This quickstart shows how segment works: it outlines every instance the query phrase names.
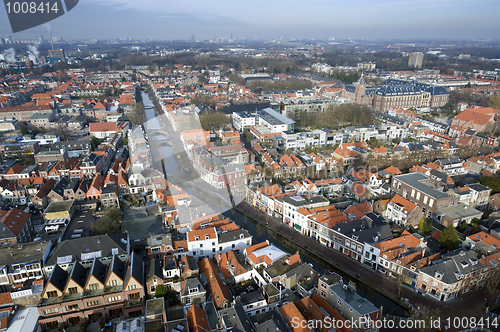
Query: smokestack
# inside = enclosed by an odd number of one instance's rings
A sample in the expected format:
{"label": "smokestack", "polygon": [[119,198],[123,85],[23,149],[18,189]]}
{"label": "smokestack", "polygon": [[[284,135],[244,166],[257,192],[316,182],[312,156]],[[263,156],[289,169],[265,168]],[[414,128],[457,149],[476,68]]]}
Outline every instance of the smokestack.
{"label": "smokestack", "polygon": [[53,51],[54,49],[54,47],[52,37],[51,32],[49,32],[50,37],[50,41],[52,49]]}

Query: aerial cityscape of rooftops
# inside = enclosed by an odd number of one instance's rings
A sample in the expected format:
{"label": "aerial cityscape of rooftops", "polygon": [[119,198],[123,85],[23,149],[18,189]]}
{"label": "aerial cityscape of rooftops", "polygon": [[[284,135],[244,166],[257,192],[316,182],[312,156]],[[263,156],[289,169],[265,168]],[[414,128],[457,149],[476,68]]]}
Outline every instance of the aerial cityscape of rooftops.
{"label": "aerial cityscape of rooftops", "polygon": [[[166,37],[120,38],[65,31],[57,18],[52,25],[12,34],[1,22],[0,43],[0,322],[0,331],[132,331],[136,332],[295,331],[500,331],[500,41],[485,39],[347,38],[294,38],[286,32],[278,37],[252,38],[237,29],[217,37],[195,37],[196,30],[184,26]],[[197,20],[200,25],[228,16],[223,10],[218,17]],[[60,21],[78,16],[78,6]],[[103,35],[110,34],[108,21],[102,25]],[[136,5],[125,1],[118,11]],[[152,12],[151,26],[160,29]],[[89,0],[80,13],[88,13]]]}

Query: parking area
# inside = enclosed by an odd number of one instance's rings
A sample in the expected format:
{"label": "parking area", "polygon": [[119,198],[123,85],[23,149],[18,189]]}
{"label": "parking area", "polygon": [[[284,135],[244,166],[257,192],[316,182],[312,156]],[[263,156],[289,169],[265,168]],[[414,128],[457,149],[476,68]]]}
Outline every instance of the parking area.
{"label": "parking area", "polygon": [[128,232],[131,240],[138,239],[147,238],[154,234],[162,234],[164,230],[161,218],[158,214],[158,207],[154,205],[149,207],[145,211],[140,211],[129,209],[125,209],[123,216],[122,227],[122,232]]}

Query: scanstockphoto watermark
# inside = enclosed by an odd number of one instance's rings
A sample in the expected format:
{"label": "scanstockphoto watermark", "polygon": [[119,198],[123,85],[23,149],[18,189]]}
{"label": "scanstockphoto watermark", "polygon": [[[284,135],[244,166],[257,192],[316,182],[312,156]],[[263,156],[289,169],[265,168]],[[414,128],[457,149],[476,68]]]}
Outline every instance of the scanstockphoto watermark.
{"label": "scanstockphoto watermark", "polygon": [[300,328],[306,329],[306,328],[318,330],[319,329],[341,329],[345,328],[350,329],[363,329],[367,328],[388,329],[396,328],[401,329],[425,329],[428,324],[432,328],[440,328],[442,320],[438,319],[428,321],[422,320],[405,320],[397,321],[384,318],[382,319],[375,320],[365,317],[359,317],[358,319],[338,320],[332,317],[326,317],[322,320],[318,320],[314,319],[310,320],[302,320],[298,317],[293,317],[291,321],[293,329]]}

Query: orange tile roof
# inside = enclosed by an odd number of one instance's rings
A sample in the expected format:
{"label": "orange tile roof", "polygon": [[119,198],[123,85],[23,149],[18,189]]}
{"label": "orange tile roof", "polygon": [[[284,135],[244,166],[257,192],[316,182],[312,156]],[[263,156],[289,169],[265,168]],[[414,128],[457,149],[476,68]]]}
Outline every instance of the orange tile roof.
{"label": "orange tile roof", "polygon": [[404,207],[402,211],[407,211],[408,213],[412,212],[416,207],[417,209],[417,205],[404,198],[398,194],[396,194],[389,202],[389,204],[396,204],[402,207]]}
{"label": "orange tile roof", "polygon": [[399,170],[399,169],[394,166],[390,166],[383,170],[386,172],[392,175],[399,175],[403,173]]}
{"label": "orange tile roof", "polygon": [[117,123],[115,122],[97,122],[93,123],[89,123],[89,131],[90,133],[101,132],[115,132],[117,129]]}
{"label": "orange tile roof", "polygon": [[12,301],[11,293],[9,292],[3,292],[5,293],[0,293],[0,306],[9,305],[9,304],[13,304],[13,299]]}
{"label": "orange tile roof", "polygon": [[314,330],[300,326],[297,327],[294,323],[298,321],[300,322],[305,321],[305,318],[297,307],[292,301],[280,307],[279,310],[282,316],[291,329],[295,332],[313,332]]}
{"label": "orange tile roof", "polygon": [[188,321],[189,328],[189,332],[205,332],[210,331],[209,323],[208,322],[208,318],[205,310],[204,310],[196,304],[191,305],[191,306],[186,314],[186,317]]}
{"label": "orange tile roof", "polygon": [[215,239],[217,236],[216,231],[214,227],[209,227],[207,228],[200,229],[196,230],[193,230],[188,233],[188,241],[191,242],[196,241],[196,237],[198,236],[199,240],[205,240],[207,234],[209,237],[209,239]]}
{"label": "orange tile roof", "polygon": [[213,298],[214,303],[215,301],[215,306],[219,309],[229,306],[233,302],[233,297],[225,283],[221,279],[219,275],[219,271],[215,265],[214,260],[206,258],[198,262],[199,271],[205,275],[206,281],[207,279]]}
{"label": "orange tile roof", "polygon": [[497,239],[489,234],[486,233],[482,231],[477,233],[476,233],[469,236],[467,237],[471,240],[475,242],[479,242],[480,241],[490,246],[494,246],[496,248],[500,248],[500,240]]}
{"label": "orange tile roof", "polygon": [[337,328],[342,332],[350,332],[352,329],[349,324],[344,323],[346,322],[346,321],[339,312],[336,311],[326,300],[316,293],[314,293],[311,298],[314,303],[318,306],[320,310],[325,312],[328,313],[329,317],[330,317],[336,321],[342,322],[342,324],[338,323],[340,324],[337,326],[342,326],[342,328]]}
{"label": "orange tile roof", "polygon": [[215,259],[220,270],[226,280],[230,279],[234,276],[238,276],[247,272],[247,270],[244,265],[241,264],[232,250],[228,250],[230,251],[215,255]]}
{"label": "orange tile roof", "polygon": [[2,223],[9,228],[9,229],[16,237],[20,233],[23,228],[30,217],[30,214],[16,208],[10,210],[4,215],[0,221]]}

